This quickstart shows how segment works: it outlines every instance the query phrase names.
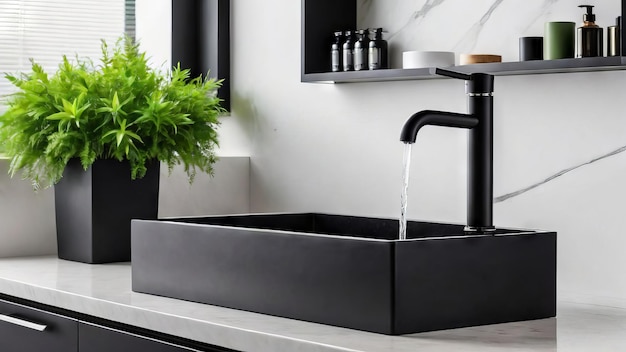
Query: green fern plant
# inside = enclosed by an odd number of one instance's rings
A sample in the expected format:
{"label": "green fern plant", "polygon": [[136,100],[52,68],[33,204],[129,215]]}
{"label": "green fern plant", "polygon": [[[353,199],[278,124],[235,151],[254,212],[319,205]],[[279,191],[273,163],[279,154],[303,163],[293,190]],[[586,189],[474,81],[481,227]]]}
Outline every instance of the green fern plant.
{"label": "green fern plant", "polygon": [[6,78],[18,88],[17,92],[7,97],[6,102],[8,108],[0,117],[0,139],[5,155],[11,159],[10,172],[13,177],[18,170],[37,186],[50,186],[60,179],[68,161],[73,158],[80,158],[82,166],[86,169],[97,159],[127,160],[131,166],[131,178],[142,178],[145,174],[147,161],[158,159],[170,168],[182,163],[191,183],[197,170],[212,174],[212,166],[216,159],[214,150],[218,143],[216,128],[219,124],[218,117],[224,110],[214,92],[221,86],[221,81],[201,77],[191,78],[189,70],[182,70],[179,65],[166,74],[150,68],[145,54],[129,37],[122,37],[111,50],[105,41],[102,42],[102,57],[97,65],[90,59],[69,60],[65,55],[55,74],[50,76],[32,59],[32,72],[25,74],[5,74]]}

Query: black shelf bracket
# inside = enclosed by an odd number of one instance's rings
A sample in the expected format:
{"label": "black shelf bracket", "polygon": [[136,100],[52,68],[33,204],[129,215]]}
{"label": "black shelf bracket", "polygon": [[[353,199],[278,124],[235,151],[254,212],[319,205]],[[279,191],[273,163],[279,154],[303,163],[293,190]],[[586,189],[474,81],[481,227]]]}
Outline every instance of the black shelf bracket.
{"label": "black shelf bracket", "polygon": [[626,28],[624,28],[624,23],[626,23],[626,0],[622,0],[622,20],[619,25],[619,34],[620,48],[620,52],[622,56],[626,56]]}

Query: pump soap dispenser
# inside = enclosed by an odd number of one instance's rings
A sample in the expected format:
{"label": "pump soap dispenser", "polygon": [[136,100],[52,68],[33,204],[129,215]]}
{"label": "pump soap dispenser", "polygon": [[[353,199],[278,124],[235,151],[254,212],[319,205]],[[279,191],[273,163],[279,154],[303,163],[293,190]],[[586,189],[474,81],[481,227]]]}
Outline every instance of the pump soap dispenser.
{"label": "pump soap dispenser", "polygon": [[593,5],[579,5],[580,8],[586,8],[587,13],[583,15],[583,25],[577,29],[577,53],[576,57],[594,57],[603,56],[603,28],[602,28],[595,24],[595,14],[593,14]]}

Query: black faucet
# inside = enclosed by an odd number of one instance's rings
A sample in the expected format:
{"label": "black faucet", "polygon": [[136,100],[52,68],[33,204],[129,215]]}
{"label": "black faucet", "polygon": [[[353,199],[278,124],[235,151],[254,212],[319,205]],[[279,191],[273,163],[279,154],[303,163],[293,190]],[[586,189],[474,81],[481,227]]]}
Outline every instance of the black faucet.
{"label": "black faucet", "polygon": [[469,104],[469,113],[467,114],[428,110],[421,111],[414,114],[408,119],[402,130],[400,140],[408,144],[415,143],[417,134],[420,128],[426,125],[432,125],[465,128],[469,129],[468,153],[467,214],[467,225],[464,231],[481,233],[494,231],[492,203],[493,195],[493,100],[494,78],[491,74],[479,73],[467,74],[436,68],[433,73],[440,75],[465,80]]}

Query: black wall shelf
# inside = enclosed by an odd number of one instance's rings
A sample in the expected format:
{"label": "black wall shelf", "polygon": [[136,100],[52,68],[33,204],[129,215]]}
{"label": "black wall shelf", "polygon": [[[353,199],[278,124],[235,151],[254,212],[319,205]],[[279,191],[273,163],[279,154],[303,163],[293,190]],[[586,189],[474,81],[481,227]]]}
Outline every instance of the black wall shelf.
{"label": "black wall shelf", "polygon": [[[301,81],[312,83],[347,83],[408,80],[420,80],[442,78],[431,73],[429,68],[411,69],[395,69],[340,72],[328,72],[330,67],[330,60],[329,49],[332,42],[332,33],[337,29],[357,27],[356,18],[357,7],[355,0],[302,0],[302,42]],[[479,72],[490,73],[496,75],[521,75],[555,73],[626,70],[626,28],[621,27],[621,56],[613,57],[576,58],[571,59],[492,63],[454,66],[454,70],[467,73]],[[621,0],[621,17],[626,19],[626,0]]]}
{"label": "black wall shelf", "polygon": [[[626,57],[600,57],[596,58],[587,58],[518,62],[510,62],[464,65],[449,67],[456,71],[468,73],[481,72],[493,74],[497,76],[576,72],[604,71],[613,70],[626,70]],[[367,71],[312,73],[302,74],[302,82],[321,83],[348,83],[365,82],[432,79],[446,78],[431,73],[429,68],[420,68],[418,69],[394,69]]]}

